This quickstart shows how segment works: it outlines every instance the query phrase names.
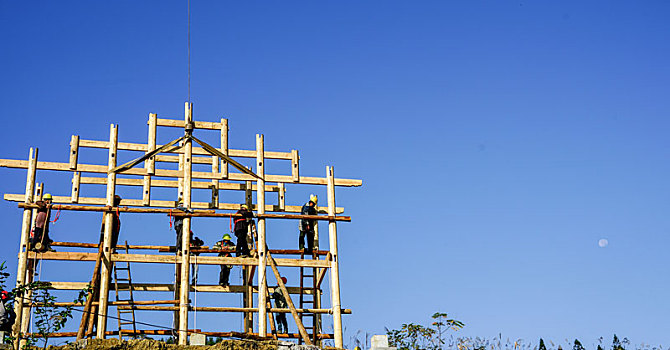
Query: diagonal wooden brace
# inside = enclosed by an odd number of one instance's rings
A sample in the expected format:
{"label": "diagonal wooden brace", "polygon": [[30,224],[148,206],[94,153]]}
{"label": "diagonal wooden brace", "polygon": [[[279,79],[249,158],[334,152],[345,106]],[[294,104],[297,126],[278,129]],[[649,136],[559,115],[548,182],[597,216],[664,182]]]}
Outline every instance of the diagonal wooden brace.
{"label": "diagonal wooden brace", "polygon": [[252,176],[259,179],[264,180],[252,171],[247,168],[208,144],[200,140],[193,136],[189,137],[194,141],[202,146],[205,150],[211,154],[220,158],[226,161],[231,165],[239,170],[244,173]]}
{"label": "diagonal wooden brace", "polygon": [[147,153],[143,156],[112,169],[107,172],[109,173],[120,173],[127,170],[132,168],[157,154],[162,152],[186,138],[186,136],[183,136],[170,142],[152,151]]}

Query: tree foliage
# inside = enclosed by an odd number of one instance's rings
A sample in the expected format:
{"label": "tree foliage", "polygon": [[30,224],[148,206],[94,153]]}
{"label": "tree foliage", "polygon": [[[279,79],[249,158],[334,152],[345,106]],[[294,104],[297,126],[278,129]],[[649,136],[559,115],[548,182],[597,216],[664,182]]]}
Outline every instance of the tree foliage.
{"label": "tree foliage", "polygon": [[431,324],[434,328],[412,323],[402,324],[400,329],[391,329],[386,328],[386,332],[388,337],[390,346],[396,347],[400,350],[417,350],[421,349],[432,350],[437,350],[442,349],[445,343],[444,336],[447,331],[452,330],[457,330],[464,327],[464,323],[457,320],[447,318],[447,314],[438,312],[432,315],[433,322]]}

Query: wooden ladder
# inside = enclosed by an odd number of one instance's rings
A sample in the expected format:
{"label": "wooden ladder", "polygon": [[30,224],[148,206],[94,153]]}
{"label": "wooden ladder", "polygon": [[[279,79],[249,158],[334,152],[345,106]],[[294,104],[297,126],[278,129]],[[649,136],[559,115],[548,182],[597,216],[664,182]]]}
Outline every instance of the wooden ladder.
{"label": "wooden ladder", "polygon": [[[316,278],[317,272],[317,268],[304,267],[300,266],[300,290],[299,305],[300,309],[317,309],[317,282]],[[315,345],[317,342],[317,336],[319,332],[319,328],[317,314],[313,313],[304,312],[299,315],[305,329],[311,334]],[[314,259],[317,254],[309,254],[308,258]],[[301,259],[305,259],[305,253],[304,250],[301,254]],[[311,290],[312,294],[305,294],[306,290]],[[302,338],[299,338],[299,344],[303,343]],[[305,320],[311,321],[306,324]]]}
{"label": "wooden ladder", "polygon": [[[115,295],[117,302],[121,302],[128,303],[127,309],[117,306],[118,326],[119,339],[123,339],[124,334],[130,334],[125,336],[135,338],[136,330],[136,326],[134,309],[133,288],[130,267],[130,262],[114,262],[114,273]],[[129,254],[129,249],[127,241],[125,243],[125,253]],[[120,295],[121,292],[127,292],[126,298]],[[127,275],[120,277],[121,272],[125,272]],[[117,266],[120,264],[125,264],[125,266]],[[128,327],[132,325],[132,328]]]}

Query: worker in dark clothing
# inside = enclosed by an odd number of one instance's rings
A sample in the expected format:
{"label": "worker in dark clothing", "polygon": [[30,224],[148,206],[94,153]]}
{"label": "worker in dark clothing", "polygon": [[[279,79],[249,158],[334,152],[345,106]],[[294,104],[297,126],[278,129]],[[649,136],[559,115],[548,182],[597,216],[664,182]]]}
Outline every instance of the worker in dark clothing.
{"label": "worker in dark clothing", "polygon": [[[219,285],[223,287],[229,286],[229,279],[230,271],[232,266],[230,265],[223,264],[219,266],[221,267],[219,278]],[[235,247],[235,244],[231,242],[231,236],[225,233],[221,241],[215,243],[214,249],[226,249],[230,247]],[[218,254],[219,257],[232,257],[231,253],[227,251]]]}
{"label": "worker in dark clothing", "polygon": [[236,253],[238,257],[249,257],[250,255],[249,247],[247,241],[249,226],[253,221],[253,212],[250,211],[247,205],[242,205],[240,210],[237,211],[237,214],[243,217],[236,217],[235,220],[234,231],[237,241]]}
{"label": "worker in dark clothing", "polygon": [[[288,334],[288,326],[287,324],[286,313],[280,312],[276,312],[275,317],[277,325],[277,333],[283,333]],[[274,290],[272,297],[275,301],[275,308],[288,308],[288,304],[283,294],[278,286]],[[282,280],[285,286],[288,280],[284,277],[282,277]]]}
{"label": "worker in dark clothing", "polygon": [[[12,305],[9,304],[10,300],[9,292],[2,290],[4,291],[0,291],[0,332],[5,332],[9,333],[12,331],[12,327],[15,321],[16,317]],[[2,339],[0,339],[0,343],[2,343]]]}
{"label": "worker in dark clothing", "polygon": [[[305,236],[307,239],[307,248],[304,252],[311,254],[313,250],[315,231],[316,219],[301,219],[299,227],[300,232],[299,239],[299,248],[300,250],[304,249],[305,245]],[[304,205],[301,210],[301,215],[317,215],[316,205],[318,199],[316,195],[312,194],[310,197],[309,202]]]}
{"label": "worker in dark clothing", "polygon": [[[176,243],[175,245],[177,254],[181,251],[182,245],[182,236],[183,222],[184,216],[176,216],[174,220],[174,227],[176,234]],[[180,197],[175,208],[186,213],[193,213],[190,209],[184,207],[183,202]]]}
{"label": "worker in dark clothing", "polygon": [[43,195],[43,200],[35,202],[38,207],[33,231],[31,237],[31,244],[32,250],[43,252],[51,250],[50,245],[52,241],[49,237],[49,228],[51,209],[51,205],[53,198],[51,194],[47,193]]}
{"label": "worker in dark clothing", "polygon": [[[121,224],[120,219],[120,215],[118,211],[114,211],[112,218],[112,236],[111,245],[112,251],[115,249],[118,242]],[[103,221],[101,227],[100,239],[100,243],[104,243],[105,221],[103,214]],[[122,199],[118,194],[114,196],[113,207],[118,208]]]}

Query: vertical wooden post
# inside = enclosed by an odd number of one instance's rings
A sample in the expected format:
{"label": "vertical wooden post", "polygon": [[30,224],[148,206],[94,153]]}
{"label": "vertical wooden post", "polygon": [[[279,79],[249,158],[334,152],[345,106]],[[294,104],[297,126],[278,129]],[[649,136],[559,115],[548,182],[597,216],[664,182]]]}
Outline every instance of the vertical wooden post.
{"label": "vertical wooden post", "polygon": [[[21,332],[24,334],[28,333],[30,325],[31,317],[31,313],[32,307],[30,304],[26,305],[24,303],[24,308],[22,318],[19,322],[21,323]],[[35,261],[31,261],[29,260],[27,264],[26,275],[25,279],[24,284],[28,284],[33,282],[36,265]],[[44,183],[39,183],[36,187],[34,196],[33,201],[38,201],[42,200],[44,192]],[[32,290],[27,290],[24,295],[22,299],[25,300],[31,300],[33,292]],[[32,217],[36,220],[37,213],[37,209],[32,209]],[[34,227],[34,223],[33,225],[30,227]]]}
{"label": "vertical wooden post", "polygon": [[[339,269],[337,237],[337,229],[335,220],[329,220],[329,240],[330,252],[332,257],[331,264],[331,300],[333,319],[333,324],[335,347],[339,348],[343,348],[342,318],[341,311],[340,289],[339,280]],[[334,217],[336,213],[335,210],[335,200],[334,171],[333,167],[326,167],[327,177],[328,211],[329,216]]]}
{"label": "vertical wooden post", "polygon": [[80,185],[81,173],[79,172],[74,172],[73,175],[72,182],[71,199],[71,203],[78,203],[80,190],[79,192]]}
{"label": "vertical wooden post", "polygon": [[279,190],[278,193],[278,207],[279,211],[284,211],[285,209],[285,191],[286,193],[285,184],[283,183],[278,183]]}
{"label": "vertical wooden post", "polygon": [[248,206],[249,210],[253,210],[252,195],[252,191],[253,187],[252,185],[252,181],[246,181],[245,184],[245,204]]}
{"label": "vertical wooden post", "polygon": [[[151,183],[152,177],[155,173],[155,158],[151,157],[145,161],[145,168],[146,174],[143,178],[143,193],[142,202],[144,206],[150,206],[151,190]],[[157,119],[157,115],[153,113],[149,113],[148,130],[148,134],[147,153],[151,152],[156,149],[156,137]]]}
{"label": "vertical wooden post", "polygon": [[[219,181],[216,179],[212,179],[211,182],[212,197],[211,199],[210,208],[218,208],[219,200]],[[219,173],[219,167],[220,159],[216,156],[212,156],[212,173],[215,175]]]}
{"label": "vertical wooden post", "polygon": [[[253,308],[253,288],[251,278],[251,274],[253,270],[252,266],[243,266],[243,284],[245,288],[244,290],[243,297],[244,307],[249,308]],[[253,333],[253,312],[244,312],[244,318],[243,327],[245,333]]]}
{"label": "vertical wooden post", "polygon": [[[18,268],[17,266],[16,285],[18,287],[25,284],[26,278],[27,263],[28,247],[31,227],[32,213],[32,209],[24,209],[20,242]],[[34,194],[38,149],[30,148],[29,155],[24,203],[32,203]],[[14,348],[19,349],[20,342],[19,335],[22,328],[21,320],[23,319],[22,314],[24,310],[24,302],[23,298],[17,298],[14,305],[17,322],[13,325]]]}
{"label": "vertical wooden post", "polygon": [[292,159],[292,176],[293,182],[299,182],[300,177],[299,176],[299,157],[298,150],[293,150],[291,151]]}
{"label": "vertical wooden post", "polygon": [[[190,239],[191,217],[185,217],[183,221],[182,242],[180,296],[179,321],[179,330],[178,345],[187,345],[188,335],[188,313],[189,303],[190,281],[189,275],[190,269]],[[184,151],[183,182],[183,205],[187,208],[191,209],[192,151],[192,140],[188,138],[185,141]],[[185,107],[185,132],[188,137],[192,134],[193,121],[192,115],[193,111],[193,106],[191,102],[186,102]]]}
{"label": "vertical wooden post", "polygon": [[[147,153],[154,151],[156,148],[156,142],[157,120],[157,114],[151,113],[149,115],[148,127],[148,144]],[[145,163],[146,170],[148,175],[155,175],[155,158],[151,156]]]}
{"label": "vertical wooden post", "polygon": [[76,170],[78,161],[79,140],[79,136],[77,135],[72,135],[71,141],[70,144],[70,148],[69,169],[72,170]]}
{"label": "vertical wooden post", "polygon": [[[259,329],[259,336],[266,336],[267,324],[266,293],[263,293],[266,287],[266,236],[265,218],[258,218],[258,287],[258,291]],[[256,134],[257,163],[256,174],[260,177],[257,181],[257,214],[265,214],[265,207],[264,154],[264,136],[261,134]]]}
{"label": "vertical wooden post", "polygon": [[[101,277],[97,327],[96,332],[96,338],[101,339],[105,339],[105,334],[107,321],[108,305],[109,289],[111,273],[113,266],[111,260],[111,256],[113,249],[111,246],[112,240],[113,220],[114,212],[104,212],[105,228],[103,238],[103,253],[101,271]],[[110,127],[109,153],[108,162],[108,171],[116,167],[117,161],[118,131],[118,126],[111,124]],[[108,173],[107,182],[106,205],[110,207],[114,205],[114,201],[116,180],[116,173]]]}
{"label": "vertical wooden post", "polygon": [[[228,140],[228,120],[223,118],[221,120],[221,130],[220,128],[221,136],[221,145],[220,150],[223,154],[227,156],[229,155]],[[221,179],[228,179],[228,161],[221,159]]]}

